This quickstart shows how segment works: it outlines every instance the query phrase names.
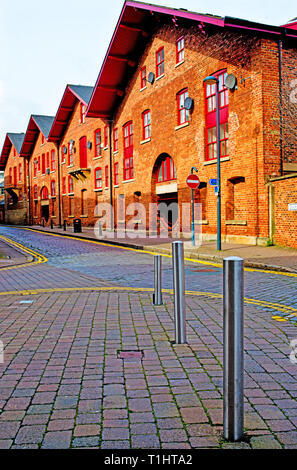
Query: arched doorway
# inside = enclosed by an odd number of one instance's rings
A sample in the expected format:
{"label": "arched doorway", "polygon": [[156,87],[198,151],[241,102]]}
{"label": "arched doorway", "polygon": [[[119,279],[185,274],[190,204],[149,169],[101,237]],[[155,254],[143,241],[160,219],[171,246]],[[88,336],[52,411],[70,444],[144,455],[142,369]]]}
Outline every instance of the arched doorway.
{"label": "arched doorway", "polygon": [[49,194],[48,190],[46,186],[43,186],[41,190],[41,217],[47,222],[49,218]]}
{"label": "arched doorway", "polygon": [[162,232],[162,229],[172,231],[177,223],[178,217],[178,206],[177,177],[176,167],[171,156],[166,153],[162,153],[157,159],[153,169],[152,192],[154,201],[158,203],[158,233]]}

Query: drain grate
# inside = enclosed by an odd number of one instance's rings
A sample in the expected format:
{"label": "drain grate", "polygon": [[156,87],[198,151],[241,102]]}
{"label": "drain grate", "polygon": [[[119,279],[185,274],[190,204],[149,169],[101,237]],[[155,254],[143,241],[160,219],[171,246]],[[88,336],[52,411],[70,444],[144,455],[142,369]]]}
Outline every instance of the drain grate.
{"label": "drain grate", "polygon": [[140,350],[141,351],[129,350],[125,350],[121,351],[118,351],[118,358],[123,359],[143,359],[144,355],[144,351]]}

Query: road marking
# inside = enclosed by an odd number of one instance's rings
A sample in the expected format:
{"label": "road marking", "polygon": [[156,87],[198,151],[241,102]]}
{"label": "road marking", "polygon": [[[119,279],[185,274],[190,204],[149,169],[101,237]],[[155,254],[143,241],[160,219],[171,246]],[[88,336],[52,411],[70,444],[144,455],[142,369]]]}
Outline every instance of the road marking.
{"label": "road marking", "polygon": [[[126,247],[111,244],[107,243],[103,243],[99,241],[91,240],[75,237],[53,233],[47,232],[41,230],[37,230],[29,228],[19,228],[19,230],[27,230],[42,234],[75,240],[82,242],[91,243],[103,246],[118,248],[124,250],[132,251],[145,254],[156,255],[158,254],[164,257],[172,258],[172,256],[168,254],[153,252],[146,250],[141,250],[136,248]],[[251,268],[245,267],[243,271],[252,272],[262,272],[260,273],[279,275],[290,277],[297,277],[297,273],[291,273],[272,270],[265,270],[258,268]],[[222,263],[216,263],[208,261],[188,258],[184,257],[185,261],[217,267],[222,269],[223,265]]]}
{"label": "road marking", "polygon": [[48,261],[46,257],[41,254],[34,251],[7,237],[0,235],[0,239],[1,239],[6,243],[11,246],[13,246],[19,250],[23,252],[31,255],[36,260],[34,261],[28,261],[27,263],[19,264],[19,265],[0,267],[0,271],[7,270],[16,269],[30,266],[47,262]]}
{"label": "road marking", "polygon": [[[120,292],[141,292],[154,293],[154,288],[148,288],[120,286],[113,286],[101,287],[93,286],[91,287],[73,287],[43,288],[14,291],[0,292],[0,296],[11,295],[36,295],[45,293],[66,292],[88,291],[101,292],[115,291]],[[244,298],[245,303],[268,308],[287,313],[287,315],[293,315],[297,317],[297,310],[285,305],[269,303],[269,305],[264,301],[254,299]],[[211,298],[222,299],[224,295],[210,292],[198,291],[185,291],[185,294],[189,296],[202,296]],[[272,318],[278,321],[288,321],[284,316],[273,316]],[[173,289],[163,289],[162,293],[173,295]]]}

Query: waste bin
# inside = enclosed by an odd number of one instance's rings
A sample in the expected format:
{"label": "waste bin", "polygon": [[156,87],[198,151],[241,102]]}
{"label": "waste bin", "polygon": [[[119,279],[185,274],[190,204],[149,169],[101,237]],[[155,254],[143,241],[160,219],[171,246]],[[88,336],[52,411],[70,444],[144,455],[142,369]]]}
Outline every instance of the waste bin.
{"label": "waste bin", "polygon": [[78,218],[73,220],[73,225],[74,233],[78,233],[82,232],[81,225],[81,219]]}

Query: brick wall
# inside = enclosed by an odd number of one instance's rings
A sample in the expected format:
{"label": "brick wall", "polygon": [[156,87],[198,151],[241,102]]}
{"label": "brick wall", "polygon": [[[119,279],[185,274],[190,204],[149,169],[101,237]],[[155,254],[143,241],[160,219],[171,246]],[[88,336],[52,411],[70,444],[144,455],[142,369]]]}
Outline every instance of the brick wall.
{"label": "brick wall", "polygon": [[271,204],[271,210],[273,219],[272,223],[273,237],[273,242],[278,245],[286,246],[294,248],[297,248],[297,210],[289,210],[289,204],[297,204],[297,174],[271,181],[272,190],[273,194]]}
{"label": "brick wall", "polygon": [[[21,158],[13,145],[12,145],[8,156],[4,172],[5,198],[4,221],[11,224],[24,224],[28,223],[27,196],[27,167],[26,163],[22,157]],[[21,168],[21,174],[19,173]]]}

